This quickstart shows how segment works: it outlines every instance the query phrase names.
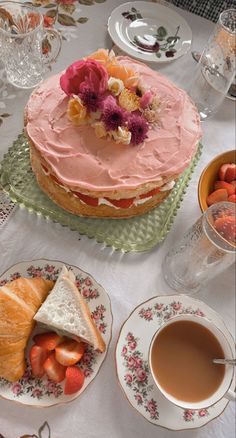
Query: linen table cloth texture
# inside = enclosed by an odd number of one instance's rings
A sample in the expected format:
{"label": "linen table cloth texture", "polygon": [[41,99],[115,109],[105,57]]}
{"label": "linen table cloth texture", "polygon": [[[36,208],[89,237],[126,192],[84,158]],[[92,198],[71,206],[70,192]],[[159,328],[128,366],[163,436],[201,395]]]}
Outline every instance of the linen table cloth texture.
{"label": "linen table cloth texture", "polygon": [[[51,430],[51,438],[91,438],[96,437],[111,438],[151,438],[157,436],[161,438],[169,438],[173,436],[177,438],[235,438],[235,407],[233,403],[229,404],[222,415],[202,428],[194,431],[172,432],[150,424],[130,406],[119,387],[116,377],[114,362],[114,350],[120,327],[136,305],[155,295],[174,293],[164,282],[161,271],[161,263],[165,254],[184,232],[201,215],[197,198],[197,184],[201,171],[212,158],[225,150],[233,149],[235,142],[234,115],[235,109],[234,102],[226,99],[217,115],[203,124],[203,152],[173,226],[164,243],[147,252],[122,254],[65,228],[18,208],[4,227],[0,231],[0,272],[23,260],[32,260],[38,258],[56,259],[77,266],[93,275],[97,282],[101,284],[110,295],[114,320],[113,325],[113,338],[105,361],[97,377],[80,398],[66,405],[44,409],[26,407],[4,400],[0,400],[0,433],[5,438],[18,438],[26,434],[38,436],[40,427],[47,421]],[[62,52],[50,74],[61,71],[74,61],[90,53],[100,47],[111,47],[112,43],[107,34],[107,19],[114,8],[124,1],[108,0],[101,4],[86,0],[77,3],[72,17],[89,18],[86,22],[73,26],[56,25],[62,30],[64,38]],[[235,334],[235,270],[233,266],[199,292],[196,297],[203,300],[222,316],[232,334]],[[30,92],[7,86],[4,90],[4,98],[0,101],[7,105],[2,110],[12,115],[3,119],[1,126],[0,160],[23,127],[23,110]],[[165,65],[151,65],[184,89],[188,87],[196,67],[190,52],[185,56]],[[193,32],[193,50],[202,50],[215,25],[203,18],[170,5],[186,19]],[[42,432],[42,438],[48,438],[48,431],[46,425]]]}

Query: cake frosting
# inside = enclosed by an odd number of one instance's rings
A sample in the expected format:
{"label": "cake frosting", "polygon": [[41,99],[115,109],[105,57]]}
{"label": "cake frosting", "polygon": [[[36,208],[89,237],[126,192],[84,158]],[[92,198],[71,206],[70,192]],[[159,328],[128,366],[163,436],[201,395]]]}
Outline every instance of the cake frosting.
{"label": "cake frosting", "polygon": [[140,74],[143,80],[151,89],[155,89],[163,105],[160,122],[149,129],[148,136],[143,143],[134,146],[115,143],[113,140],[97,138],[94,130],[90,125],[74,126],[67,116],[68,98],[60,87],[60,75],[53,76],[47,80],[32,94],[27,106],[27,119],[26,132],[36,148],[62,185],[94,192],[133,189],[144,184],[162,182],[182,173],[189,164],[194,154],[201,135],[200,120],[197,112],[186,92],[180,89],[162,75],[150,69],[144,64],[134,61],[127,57],[119,57],[119,62],[131,67]]}

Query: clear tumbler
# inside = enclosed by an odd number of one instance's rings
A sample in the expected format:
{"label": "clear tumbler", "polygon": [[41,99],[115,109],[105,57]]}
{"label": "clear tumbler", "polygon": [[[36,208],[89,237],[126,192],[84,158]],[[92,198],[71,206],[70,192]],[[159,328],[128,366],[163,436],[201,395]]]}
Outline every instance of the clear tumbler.
{"label": "clear tumbler", "polygon": [[163,272],[166,282],[174,289],[184,293],[193,293],[198,291],[205,283],[219,274],[235,262],[236,246],[236,205],[230,202],[222,202],[211,206],[186,233],[183,237],[167,254],[163,262]]}

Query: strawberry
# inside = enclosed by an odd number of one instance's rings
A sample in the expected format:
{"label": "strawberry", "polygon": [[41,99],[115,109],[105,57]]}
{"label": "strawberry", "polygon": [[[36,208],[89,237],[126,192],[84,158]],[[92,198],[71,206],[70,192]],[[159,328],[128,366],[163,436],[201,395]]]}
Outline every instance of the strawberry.
{"label": "strawberry", "polygon": [[152,190],[147,193],[143,194],[138,197],[141,199],[143,199],[147,197],[153,196],[160,192],[160,188],[156,188]]}
{"label": "strawberry", "polygon": [[236,194],[232,194],[234,195],[230,195],[228,198],[228,201],[231,202],[236,203]]}
{"label": "strawberry", "polygon": [[66,367],[65,367],[58,363],[55,357],[55,352],[52,352],[46,360],[43,365],[44,370],[46,373],[49,379],[56,383],[58,383],[64,380],[66,371]]}
{"label": "strawberry", "polygon": [[58,335],[57,333],[53,332],[48,332],[46,333],[42,333],[34,336],[33,339],[36,344],[37,345],[45,349],[50,351],[55,349],[57,345],[59,345],[62,341],[63,343],[64,338]]}
{"label": "strawberry", "polygon": [[73,193],[81,199],[85,204],[96,207],[98,206],[99,200],[98,198],[91,197],[87,195],[85,195],[79,192],[73,191]]}
{"label": "strawberry", "polygon": [[29,356],[33,376],[38,377],[42,377],[44,374],[44,370],[43,365],[48,355],[47,351],[41,347],[36,345],[33,345],[30,351]]}
{"label": "strawberry", "polygon": [[216,203],[223,201],[227,201],[228,199],[228,194],[226,189],[220,189],[213,191],[207,198],[207,205],[210,206]]}
{"label": "strawberry", "polygon": [[233,216],[223,216],[225,217],[221,217],[215,220],[214,225],[216,230],[227,240],[231,241],[235,241],[236,235],[236,218]]}
{"label": "strawberry", "polygon": [[234,180],[229,183],[235,188],[235,193],[236,191],[236,180]]}
{"label": "strawberry", "polygon": [[224,181],[216,181],[214,185],[215,190],[222,189],[226,189],[228,194],[228,196],[229,196],[235,193],[235,188],[231,184]]}
{"label": "strawberry", "polygon": [[135,198],[123,199],[115,200],[117,199],[104,198],[107,200],[115,206],[119,208],[128,208],[132,205]]}
{"label": "strawberry", "polygon": [[84,383],[84,375],[82,371],[79,367],[75,366],[71,366],[66,369],[66,376],[64,390],[64,394],[69,395],[67,394],[72,394],[80,390],[82,387]]}
{"label": "strawberry", "polygon": [[229,183],[234,180],[236,179],[236,164],[232,163],[233,164],[229,164],[225,174],[225,181],[227,181]]}
{"label": "strawberry", "polygon": [[218,173],[219,179],[223,181],[225,180],[225,176],[227,168],[228,168],[229,164],[225,164],[221,165],[221,166]]}
{"label": "strawberry", "polygon": [[73,365],[79,361],[82,357],[84,353],[85,348],[85,344],[82,342],[78,342],[72,339],[68,339],[55,348],[55,355],[56,359],[61,365],[65,366],[69,366]]}

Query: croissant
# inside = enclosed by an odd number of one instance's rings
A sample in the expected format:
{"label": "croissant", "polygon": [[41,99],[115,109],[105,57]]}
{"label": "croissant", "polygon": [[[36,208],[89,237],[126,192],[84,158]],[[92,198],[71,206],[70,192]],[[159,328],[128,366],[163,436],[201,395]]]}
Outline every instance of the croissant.
{"label": "croissant", "polygon": [[35,278],[31,279],[25,278],[19,278],[0,287],[0,376],[8,380],[13,382],[19,379],[23,376],[26,367],[25,358],[25,349],[30,336],[35,324],[33,317],[47,296],[54,284],[52,281],[41,278]]}

